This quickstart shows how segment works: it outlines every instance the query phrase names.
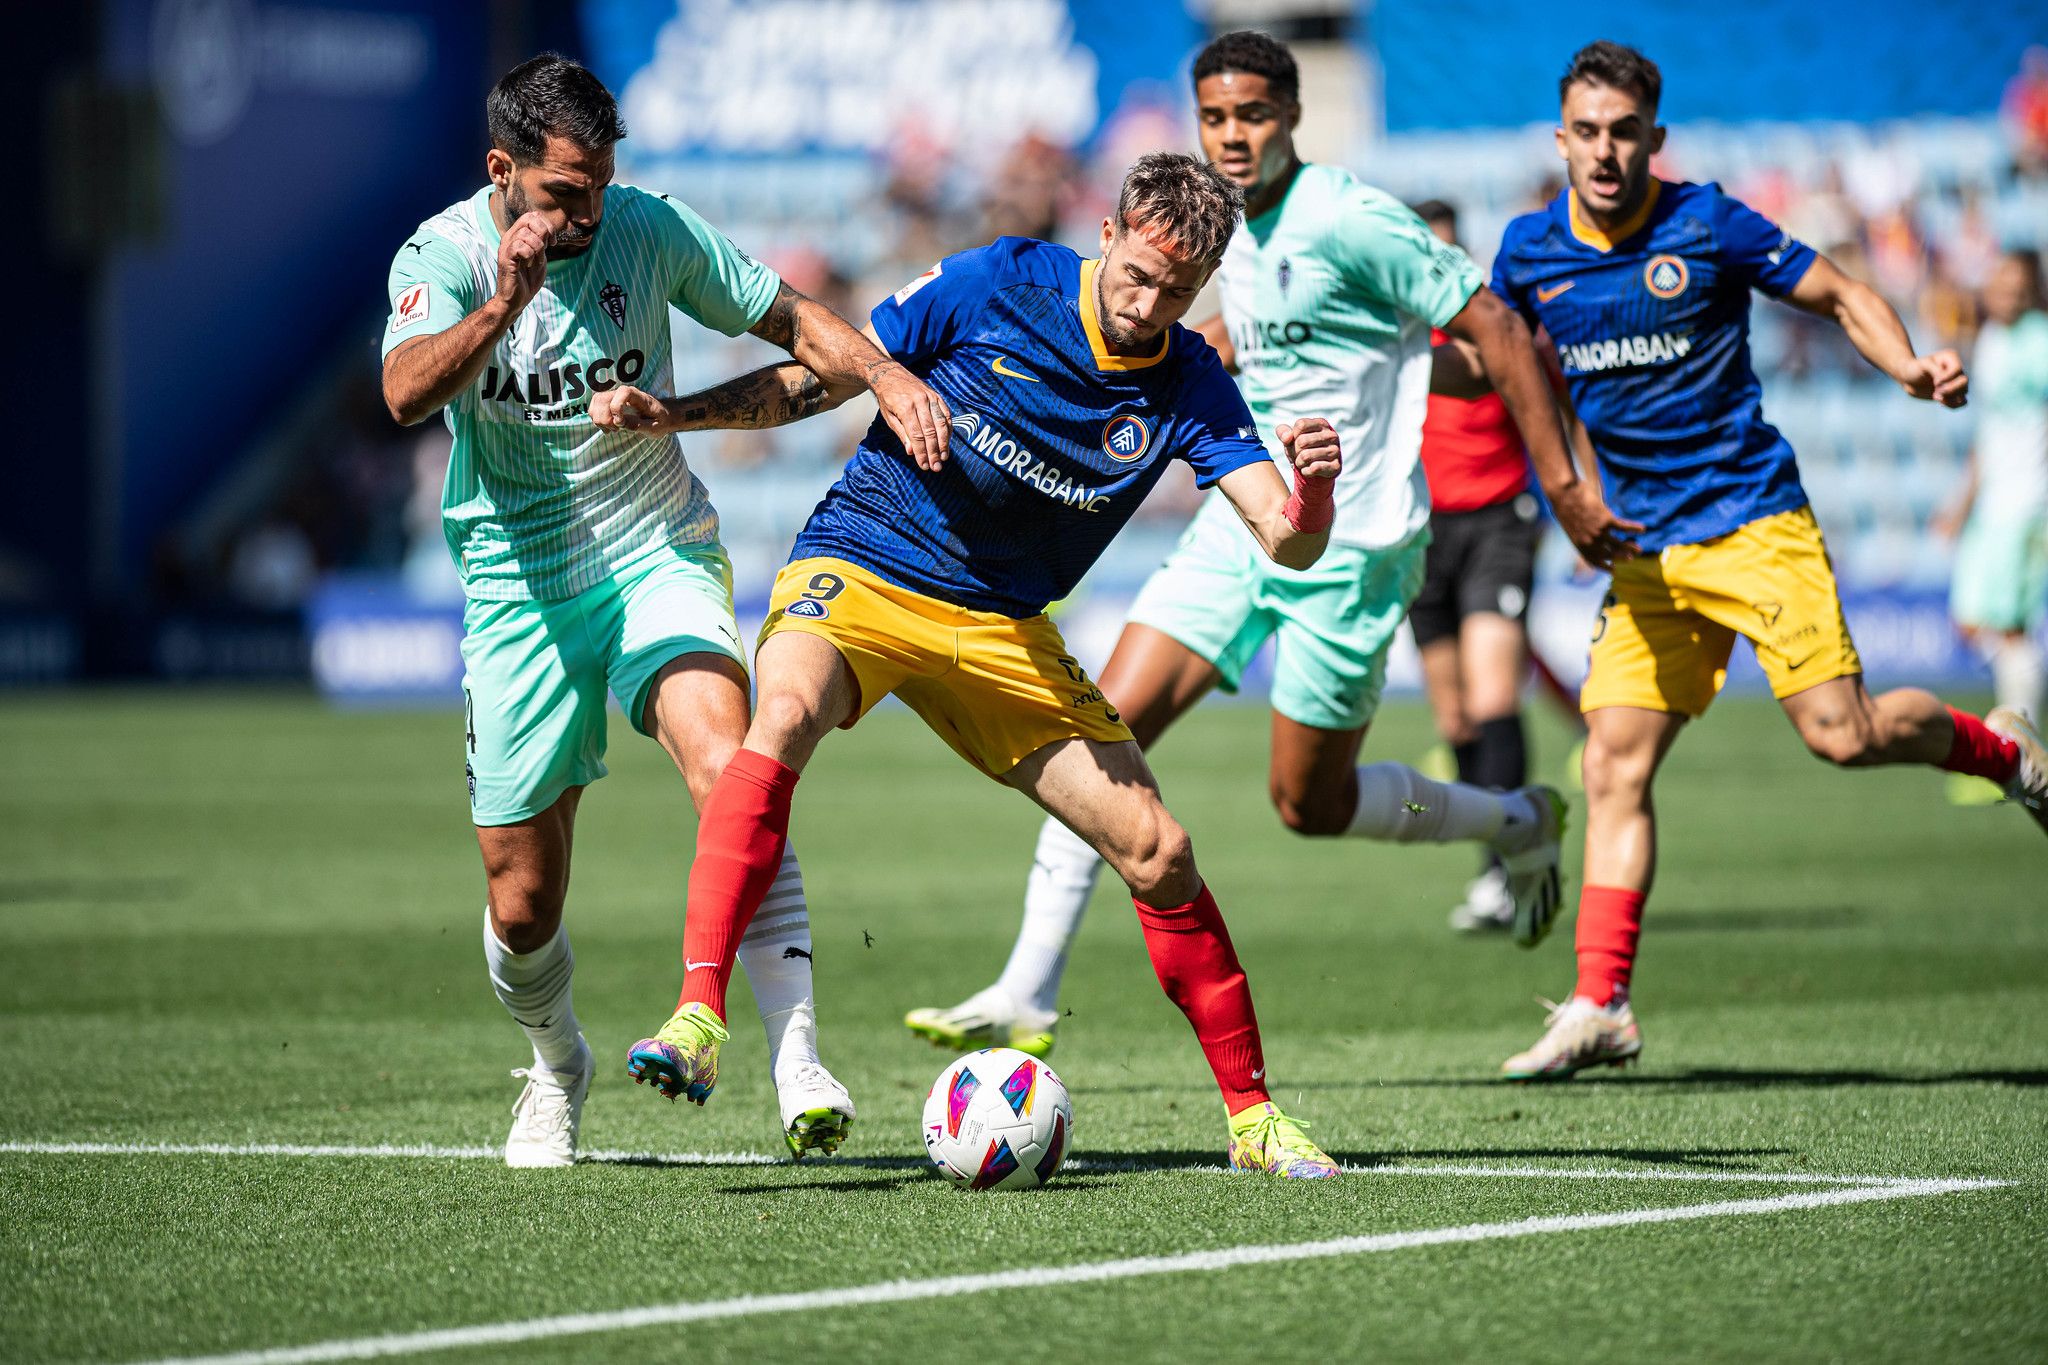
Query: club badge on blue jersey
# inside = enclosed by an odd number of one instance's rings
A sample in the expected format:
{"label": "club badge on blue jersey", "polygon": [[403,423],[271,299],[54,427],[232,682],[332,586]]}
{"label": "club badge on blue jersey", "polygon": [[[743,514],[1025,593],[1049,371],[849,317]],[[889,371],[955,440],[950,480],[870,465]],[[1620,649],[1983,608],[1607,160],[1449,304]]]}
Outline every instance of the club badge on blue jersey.
{"label": "club badge on blue jersey", "polygon": [[1138,416],[1131,414],[1120,414],[1106,423],[1102,435],[1102,449],[1113,459],[1123,463],[1132,463],[1143,458],[1150,445],[1150,432],[1145,422]]}
{"label": "club badge on blue jersey", "polygon": [[1689,281],[1689,270],[1683,258],[1673,255],[1661,254],[1651,258],[1645,265],[1644,278],[1645,287],[1659,299],[1672,299],[1683,293]]}

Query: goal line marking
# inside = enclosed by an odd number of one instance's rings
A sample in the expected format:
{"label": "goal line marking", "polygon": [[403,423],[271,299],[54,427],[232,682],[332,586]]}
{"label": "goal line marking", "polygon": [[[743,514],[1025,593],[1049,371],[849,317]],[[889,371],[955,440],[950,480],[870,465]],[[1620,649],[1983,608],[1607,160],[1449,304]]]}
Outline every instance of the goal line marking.
{"label": "goal line marking", "polygon": [[1449,1244],[1523,1238],[1925,1197],[1999,1186],[2010,1182],[1975,1180],[1902,1179],[1746,1199],[1595,1214],[1551,1216],[1277,1245],[1250,1245],[1185,1253],[912,1280],[898,1279],[829,1289],[668,1304],[409,1333],[341,1339],[312,1344],[166,1361],[159,1365],[301,1365],[514,1344],[705,1321],[899,1303],[1029,1289],[1357,1256]]}

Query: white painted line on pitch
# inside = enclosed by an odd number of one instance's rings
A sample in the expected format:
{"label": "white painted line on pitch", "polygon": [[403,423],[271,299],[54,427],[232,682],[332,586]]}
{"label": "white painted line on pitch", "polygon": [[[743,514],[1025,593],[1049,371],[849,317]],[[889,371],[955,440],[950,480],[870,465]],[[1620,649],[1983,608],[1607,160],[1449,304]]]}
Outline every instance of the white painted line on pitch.
{"label": "white painted line on pitch", "polygon": [[301,1365],[519,1343],[711,1320],[888,1304],[1035,1288],[1353,1256],[1456,1243],[1466,1243],[1923,1197],[2010,1183],[1931,1179],[1908,1180],[1750,1199],[1599,1214],[1551,1216],[1289,1244],[1244,1246],[1189,1253],[916,1280],[893,1280],[839,1288],[770,1295],[756,1295],[343,1340],[158,1362],[162,1365]]}
{"label": "white painted line on pitch", "polygon": [[[1436,1177],[1825,1185],[1890,1187],[1903,1183],[1900,1177],[1757,1171],[1602,1167],[1497,1166],[1480,1163],[1402,1163],[1398,1154],[1389,1154],[1388,1164],[1347,1164],[1346,1174]],[[59,1155],[188,1156],[493,1160],[502,1158],[501,1147],[419,1144],[371,1144],[68,1142],[0,1141],[0,1154]],[[672,1153],[599,1149],[582,1154],[587,1163],[688,1167],[740,1167],[793,1165],[786,1157],[755,1152]],[[1073,1172],[1174,1171],[1202,1174],[1229,1172],[1223,1165],[1185,1165],[1134,1158],[1075,1157],[1062,1168]],[[807,1169],[854,1168],[915,1169],[929,1164],[920,1157],[819,1158],[807,1163]],[[1995,1179],[1948,1178],[1941,1183],[1955,1189],[2000,1187],[2010,1182]]]}

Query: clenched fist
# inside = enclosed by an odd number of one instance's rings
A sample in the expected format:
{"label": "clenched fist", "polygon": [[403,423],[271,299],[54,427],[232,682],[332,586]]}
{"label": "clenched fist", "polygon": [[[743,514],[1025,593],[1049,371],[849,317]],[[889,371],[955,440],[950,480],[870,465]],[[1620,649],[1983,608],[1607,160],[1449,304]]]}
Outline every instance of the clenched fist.
{"label": "clenched fist", "polygon": [[501,239],[497,257],[498,275],[496,296],[516,313],[527,305],[545,282],[547,266],[547,251],[555,235],[545,215],[535,211],[524,214],[512,223]]}

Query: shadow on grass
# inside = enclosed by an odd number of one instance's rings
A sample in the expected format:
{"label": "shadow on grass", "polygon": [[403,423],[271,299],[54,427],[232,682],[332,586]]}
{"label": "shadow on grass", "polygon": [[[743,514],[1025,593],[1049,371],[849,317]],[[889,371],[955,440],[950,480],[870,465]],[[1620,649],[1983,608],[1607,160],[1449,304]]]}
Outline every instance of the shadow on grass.
{"label": "shadow on grass", "polygon": [[[1667,1148],[1639,1147],[1506,1146],[1385,1151],[1332,1150],[1331,1157],[1353,1168],[1397,1168],[1408,1163],[1522,1160],[1565,1160],[1639,1164],[1646,1168],[1681,1168],[1739,1172],[1761,1163],[1769,1169],[1796,1155],[1795,1149],[1780,1147],[1718,1147]],[[624,1158],[584,1158],[588,1163],[658,1168],[774,1172],[774,1177],[719,1187],[718,1193],[734,1196],[762,1196],[816,1192],[842,1194],[895,1190],[941,1178],[923,1158],[882,1156],[815,1159],[803,1164],[771,1165],[651,1156]],[[1215,1148],[1106,1151],[1077,1151],[1056,1180],[1060,1188],[1111,1186],[1123,1177],[1175,1170],[1219,1170],[1226,1162],[1221,1145]]]}
{"label": "shadow on grass", "polygon": [[1838,906],[1790,908],[1733,907],[1718,909],[1660,911],[1655,922],[1658,934],[1676,932],[1711,933],[1741,933],[1767,931],[1819,931],[1845,928],[1863,924],[1869,917],[1860,907]]}
{"label": "shadow on grass", "polygon": [[0,906],[57,903],[111,904],[159,903],[181,899],[188,893],[185,880],[131,876],[38,878],[0,881]]}
{"label": "shadow on grass", "polygon": [[[1858,1086],[1881,1087],[1925,1087],[1978,1084],[2033,1088],[2048,1086],[2048,1069],[1974,1070],[1923,1072],[1864,1070],[1789,1070],[1730,1068],[1694,1068],[1672,1071],[1621,1071],[1618,1075],[1603,1067],[1578,1079],[1578,1087],[1613,1086],[1632,1088],[1689,1088],[1702,1090],[1819,1089]],[[1557,1089],[1572,1079],[1520,1082],[1495,1076],[1391,1078],[1362,1081],[1311,1081],[1276,1084],[1275,1093],[1314,1092],[1368,1093],[1380,1089],[1465,1089],[1496,1090],[1506,1094],[1537,1093]],[[1174,1094],[1178,1087],[1163,1085],[1088,1086],[1090,1094]]]}

